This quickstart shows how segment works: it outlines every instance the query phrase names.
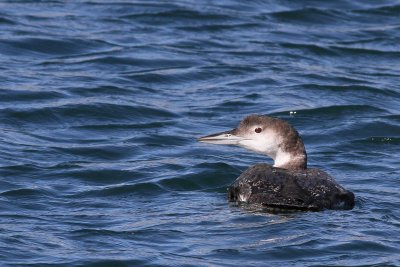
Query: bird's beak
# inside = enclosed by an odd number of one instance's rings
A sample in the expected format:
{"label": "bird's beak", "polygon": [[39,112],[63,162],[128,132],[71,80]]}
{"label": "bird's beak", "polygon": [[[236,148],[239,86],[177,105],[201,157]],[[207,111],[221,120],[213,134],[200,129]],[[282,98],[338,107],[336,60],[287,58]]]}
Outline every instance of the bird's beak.
{"label": "bird's beak", "polygon": [[243,140],[243,138],[237,135],[237,129],[233,129],[233,130],[217,133],[202,137],[196,139],[200,142],[215,144],[232,145],[238,145],[241,140]]}

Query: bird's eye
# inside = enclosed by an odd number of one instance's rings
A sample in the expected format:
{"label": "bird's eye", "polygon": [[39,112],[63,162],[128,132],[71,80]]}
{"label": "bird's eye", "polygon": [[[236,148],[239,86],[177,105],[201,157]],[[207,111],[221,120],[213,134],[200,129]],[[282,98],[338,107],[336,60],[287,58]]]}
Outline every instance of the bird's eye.
{"label": "bird's eye", "polygon": [[262,130],[262,128],[256,128],[255,131],[256,133],[260,133]]}

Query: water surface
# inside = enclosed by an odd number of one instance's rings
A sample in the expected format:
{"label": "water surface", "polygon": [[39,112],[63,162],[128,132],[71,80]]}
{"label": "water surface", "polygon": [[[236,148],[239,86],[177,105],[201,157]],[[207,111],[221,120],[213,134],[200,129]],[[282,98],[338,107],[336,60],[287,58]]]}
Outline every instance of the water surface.
{"label": "water surface", "polygon": [[[375,1],[250,1],[223,0],[213,1],[0,1],[0,260],[3,265],[72,266],[305,266],[400,266],[399,158],[400,153],[400,2],[395,0]],[[234,127],[245,116],[252,113],[267,114],[287,120],[298,129],[306,145],[310,166],[322,168],[335,177],[339,183],[356,194],[356,207],[350,211],[336,211],[269,214],[231,205],[226,201],[226,189],[250,164],[272,160],[239,148],[208,145],[195,142],[197,137]]]}

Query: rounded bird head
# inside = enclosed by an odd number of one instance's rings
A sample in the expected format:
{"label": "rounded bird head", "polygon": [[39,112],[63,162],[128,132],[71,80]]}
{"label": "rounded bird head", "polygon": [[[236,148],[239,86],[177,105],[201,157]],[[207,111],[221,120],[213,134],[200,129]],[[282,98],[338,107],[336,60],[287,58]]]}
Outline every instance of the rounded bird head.
{"label": "rounded bird head", "polygon": [[257,115],[251,115],[244,118],[237,127],[231,130],[217,133],[205,136],[198,139],[198,141],[213,144],[236,145],[260,153],[265,154],[272,158],[275,162],[274,166],[278,167],[294,169],[302,169],[306,168],[306,154],[303,142],[295,129],[285,121],[267,116]]}

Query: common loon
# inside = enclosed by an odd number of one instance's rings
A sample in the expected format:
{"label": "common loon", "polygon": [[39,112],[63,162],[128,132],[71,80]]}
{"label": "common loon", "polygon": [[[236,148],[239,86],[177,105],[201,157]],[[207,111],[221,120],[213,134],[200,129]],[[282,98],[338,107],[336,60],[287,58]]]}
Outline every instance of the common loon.
{"label": "common loon", "polygon": [[328,174],[321,170],[313,168],[307,168],[307,154],[302,140],[297,131],[288,123],[280,119],[261,115],[250,115],[243,119],[236,129],[200,137],[197,141],[214,144],[236,145],[267,155],[274,160],[274,166],[264,163],[256,164],[244,171],[228,189],[228,200],[234,202],[243,202],[253,204],[258,204],[271,209],[320,211],[326,209],[352,209],[354,205],[354,194],[341,186]]}

